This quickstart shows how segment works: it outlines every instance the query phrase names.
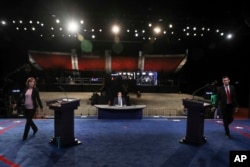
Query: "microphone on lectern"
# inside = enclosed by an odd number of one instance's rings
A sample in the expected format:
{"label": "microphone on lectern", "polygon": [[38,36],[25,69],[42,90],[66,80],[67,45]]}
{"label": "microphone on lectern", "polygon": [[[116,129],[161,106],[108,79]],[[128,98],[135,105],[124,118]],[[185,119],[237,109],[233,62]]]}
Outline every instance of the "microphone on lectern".
{"label": "microphone on lectern", "polygon": [[218,84],[217,80],[216,80],[210,84],[212,85],[210,86],[214,86]]}
{"label": "microphone on lectern", "polygon": [[205,88],[210,86],[210,84],[205,84],[205,85],[199,88],[192,93],[193,98],[194,100],[194,97],[197,93],[203,89],[205,89]]}
{"label": "microphone on lectern", "polygon": [[59,89],[62,90],[66,98],[66,101],[68,101],[68,98],[65,90],[62,86],[58,86]]}
{"label": "microphone on lectern", "polygon": [[216,86],[218,83],[216,79],[215,81],[210,84],[208,83],[194,91],[192,94],[194,100],[194,96],[200,91],[210,86]]}

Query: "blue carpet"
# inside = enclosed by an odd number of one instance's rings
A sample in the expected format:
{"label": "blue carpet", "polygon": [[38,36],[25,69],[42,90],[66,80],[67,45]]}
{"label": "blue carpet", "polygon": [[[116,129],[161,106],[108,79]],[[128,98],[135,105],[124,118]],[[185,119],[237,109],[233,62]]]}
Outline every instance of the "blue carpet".
{"label": "blue carpet", "polygon": [[54,119],[34,119],[39,129],[35,136],[31,130],[27,141],[22,141],[25,119],[0,119],[0,167],[7,167],[11,166],[22,167],[30,167],[34,166],[39,167],[169,167],[213,167],[215,166],[224,167],[229,167],[229,151],[234,150],[250,150],[250,124],[249,120],[235,120],[230,127],[232,136],[230,140],[225,137],[221,120],[205,120],[204,129],[204,134],[208,141],[201,145],[182,144],[178,141],[186,135],[186,119],[148,118],[140,120],[98,120],[94,118],[77,118],[75,121],[75,137],[82,142],[82,144],[70,147],[59,147],[48,142],[54,137]]}

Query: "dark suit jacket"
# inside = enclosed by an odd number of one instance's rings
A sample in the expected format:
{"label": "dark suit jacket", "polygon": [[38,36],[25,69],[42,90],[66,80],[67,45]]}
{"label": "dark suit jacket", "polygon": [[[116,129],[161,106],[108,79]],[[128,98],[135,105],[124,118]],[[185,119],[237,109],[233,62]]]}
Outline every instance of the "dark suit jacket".
{"label": "dark suit jacket", "polygon": [[[113,105],[118,105],[118,97],[115,97],[113,101]],[[123,96],[122,98],[122,103],[123,105],[127,105],[126,100]]]}
{"label": "dark suit jacket", "polygon": [[[40,108],[43,108],[43,106],[40,98],[39,91],[37,88],[33,88],[32,95],[31,94],[34,108],[35,110],[38,106],[38,104]],[[24,102],[25,98],[25,94],[28,88],[25,88],[22,92],[20,96],[20,98],[17,103],[18,106],[21,106]]]}
{"label": "dark suit jacket", "polygon": [[[227,97],[224,85],[220,87],[219,86],[217,93],[217,98],[216,102],[215,107],[218,107],[222,109],[226,107],[227,103]],[[237,104],[236,96],[235,87],[231,85],[229,85],[230,93],[232,102],[232,106],[234,107],[238,107],[238,102]]]}

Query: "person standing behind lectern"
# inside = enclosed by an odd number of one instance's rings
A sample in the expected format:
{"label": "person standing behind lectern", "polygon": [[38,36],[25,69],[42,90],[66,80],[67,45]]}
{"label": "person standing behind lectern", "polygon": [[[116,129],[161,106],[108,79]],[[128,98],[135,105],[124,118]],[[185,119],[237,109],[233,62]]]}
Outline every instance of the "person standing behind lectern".
{"label": "person standing behind lectern", "polygon": [[118,92],[117,97],[114,98],[113,103],[114,106],[126,106],[127,104],[125,98],[123,97],[121,92]]}
{"label": "person standing behind lectern", "polygon": [[223,85],[219,87],[217,93],[217,97],[215,105],[216,106],[211,108],[213,112],[216,108],[219,108],[222,114],[223,123],[226,137],[230,139],[231,137],[230,131],[229,129],[229,125],[233,122],[234,118],[233,115],[235,110],[237,113],[238,107],[238,103],[237,103],[235,87],[234,86],[229,84],[230,82],[230,80],[228,76],[223,76],[222,79]]}

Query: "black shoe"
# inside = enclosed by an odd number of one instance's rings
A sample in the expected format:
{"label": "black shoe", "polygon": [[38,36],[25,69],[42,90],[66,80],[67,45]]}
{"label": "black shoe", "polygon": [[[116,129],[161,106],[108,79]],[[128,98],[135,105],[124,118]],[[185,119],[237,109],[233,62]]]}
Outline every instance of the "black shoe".
{"label": "black shoe", "polygon": [[38,129],[36,129],[35,131],[34,129],[33,135],[35,135],[37,133]]}
{"label": "black shoe", "polygon": [[230,139],[231,139],[231,136],[230,135],[226,135],[227,138]]}
{"label": "black shoe", "polygon": [[23,137],[23,141],[25,141],[27,139],[27,135],[26,137]]}

